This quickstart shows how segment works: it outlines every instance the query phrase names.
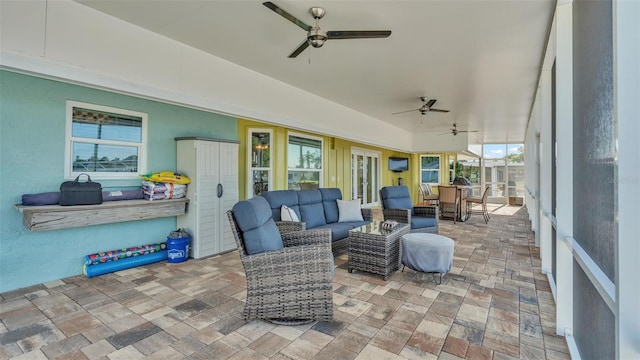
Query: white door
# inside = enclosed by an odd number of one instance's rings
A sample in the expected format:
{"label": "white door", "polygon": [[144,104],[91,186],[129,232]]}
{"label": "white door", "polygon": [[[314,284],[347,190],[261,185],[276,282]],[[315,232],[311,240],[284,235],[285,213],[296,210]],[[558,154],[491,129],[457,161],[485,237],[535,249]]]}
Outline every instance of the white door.
{"label": "white door", "polygon": [[352,199],[360,199],[363,206],[374,206],[379,204],[380,164],[381,153],[377,152],[354,148],[352,148]]}

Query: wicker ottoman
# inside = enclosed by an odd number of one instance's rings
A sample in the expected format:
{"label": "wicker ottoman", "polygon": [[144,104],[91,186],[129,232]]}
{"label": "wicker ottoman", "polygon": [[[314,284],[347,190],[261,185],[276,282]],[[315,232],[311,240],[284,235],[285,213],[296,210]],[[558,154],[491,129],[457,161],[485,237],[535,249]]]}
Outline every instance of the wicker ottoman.
{"label": "wicker ottoman", "polygon": [[[443,275],[451,269],[453,260],[454,245],[454,241],[447,237],[441,235],[428,233],[412,233],[401,236],[401,263],[405,266],[415,271],[429,273],[433,274],[434,280],[437,284],[441,284]],[[436,280],[435,273],[439,273],[440,277],[439,282]]]}

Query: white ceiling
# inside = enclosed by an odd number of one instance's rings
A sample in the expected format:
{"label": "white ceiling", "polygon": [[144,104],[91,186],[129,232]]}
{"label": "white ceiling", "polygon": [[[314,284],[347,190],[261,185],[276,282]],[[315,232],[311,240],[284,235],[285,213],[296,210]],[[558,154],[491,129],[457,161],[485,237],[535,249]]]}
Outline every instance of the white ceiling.
{"label": "white ceiling", "polygon": [[[294,60],[287,57],[307,36],[303,30],[262,5],[262,1],[112,0],[76,0],[88,6],[191,46],[412,132],[446,132],[455,121],[459,130],[478,130],[476,138],[479,142],[522,142],[535,94],[544,48],[555,5],[555,0],[486,1],[478,0],[439,1],[309,1],[273,0],[275,4],[311,26],[314,20],[308,12],[310,6],[322,6],[327,12],[319,24],[323,30],[392,30],[391,37],[383,39],[330,40],[320,49],[308,48]],[[417,111],[396,115],[390,113],[419,108],[421,95],[438,100],[434,107],[452,110],[446,114],[431,112],[424,116]]]}

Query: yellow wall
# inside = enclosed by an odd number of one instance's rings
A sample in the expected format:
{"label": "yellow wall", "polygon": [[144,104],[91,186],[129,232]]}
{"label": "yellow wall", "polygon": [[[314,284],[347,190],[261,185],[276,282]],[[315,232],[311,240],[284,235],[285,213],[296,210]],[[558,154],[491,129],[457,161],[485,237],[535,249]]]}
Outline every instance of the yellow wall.
{"label": "yellow wall", "polygon": [[[415,156],[408,153],[390,150],[333,137],[320,135],[270,124],[243,119],[238,119],[238,136],[240,140],[239,155],[239,175],[240,199],[247,199],[247,150],[248,132],[249,128],[269,129],[273,131],[273,148],[270,153],[273,169],[273,184],[269,190],[281,190],[287,188],[287,160],[286,156],[287,144],[287,134],[293,132],[323,138],[323,187],[336,187],[341,189],[345,199],[351,199],[351,148],[356,147],[362,149],[377,151],[381,153],[381,186],[397,185],[397,178],[402,176],[404,185],[408,186],[414,199],[419,200],[418,186],[419,176],[419,164],[414,161]],[[407,157],[411,159],[409,172],[395,173],[387,170],[388,157]]]}

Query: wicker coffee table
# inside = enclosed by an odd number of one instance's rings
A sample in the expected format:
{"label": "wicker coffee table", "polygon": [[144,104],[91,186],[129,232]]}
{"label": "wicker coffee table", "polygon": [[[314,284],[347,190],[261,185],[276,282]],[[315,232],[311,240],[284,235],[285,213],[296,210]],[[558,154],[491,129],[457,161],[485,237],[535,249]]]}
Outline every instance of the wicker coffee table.
{"label": "wicker coffee table", "polygon": [[408,224],[399,223],[393,230],[388,230],[382,229],[382,221],[375,221],[370,224],[351,230],[349,234],[348,269],[349,273],[355,270],[365,271],[381,275],[387,280],[388,275],[399,268],[400,254],[400,238],[405,234],[409,234],[410,228]]}

